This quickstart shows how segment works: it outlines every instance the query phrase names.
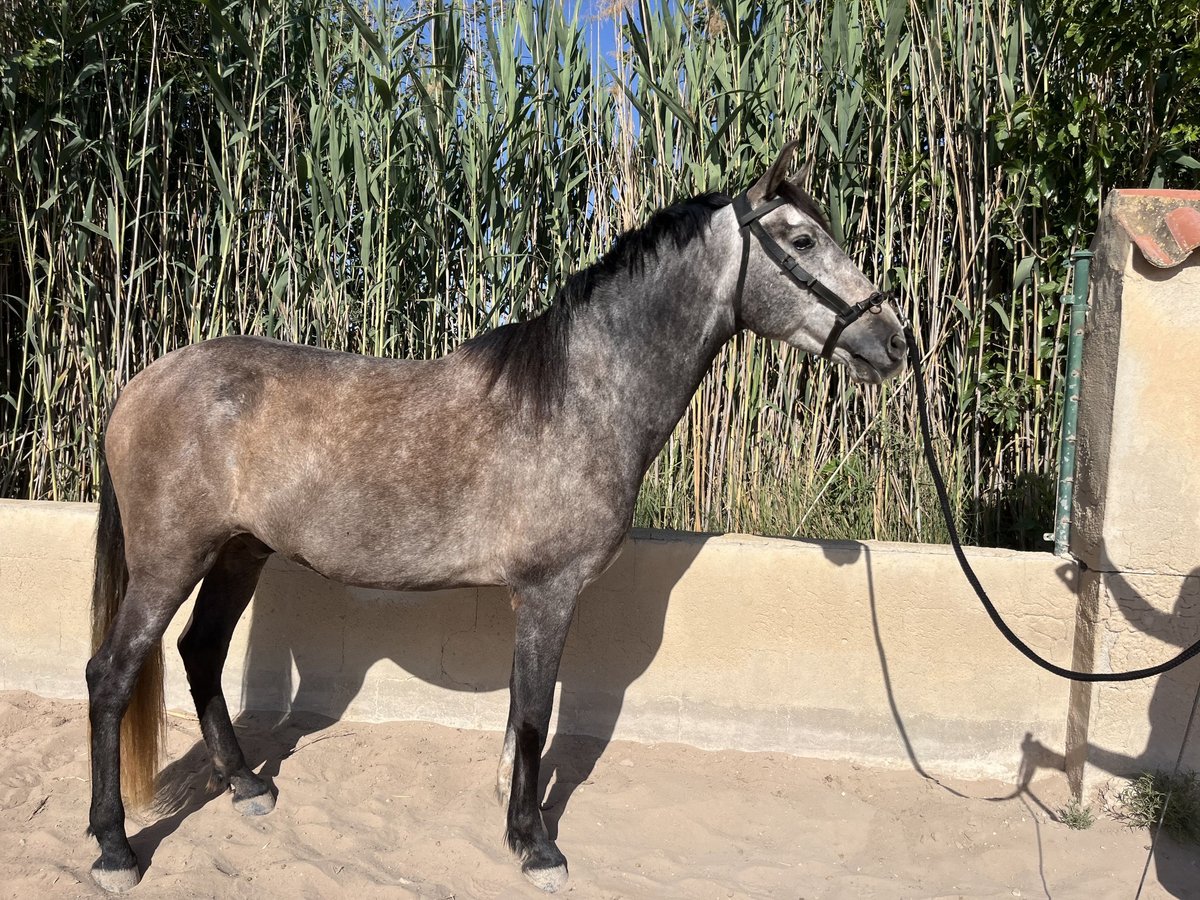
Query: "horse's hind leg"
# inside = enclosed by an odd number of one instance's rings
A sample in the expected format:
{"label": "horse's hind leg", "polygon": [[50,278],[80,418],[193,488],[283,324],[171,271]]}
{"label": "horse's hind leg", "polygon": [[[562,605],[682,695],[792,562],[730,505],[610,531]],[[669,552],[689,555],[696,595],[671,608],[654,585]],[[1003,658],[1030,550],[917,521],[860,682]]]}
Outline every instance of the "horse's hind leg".
{"label": "horse's hind leg", "polygon": [[511,765],[512,776],[507,815],[506,839],[509,846],[522,860],[522,871],[537,886],[548,893],[558,890],[567,881],[567,861],[547,834],[540,807],[539,786],[540,758],[546,742],[559,663],[575,606],[577,588],[555,589],[539,588],[517,592],[517,634],[510,690],[510,712],[501,772]]}
{"label": "horse's hind leg", "polygon": [[[203,561],[197,561],[194,569],[167,574],[132,573],[121,603],[99,648],[86,667],[91,735],[92,800],[88,828],[100,845],[101,855],[92,868],[93,879],[108,891],[124,891],[136,885],[140,877],[135,856],[125,834],[125,809],[121,794],[121,725],[145,661],[159,645],[167,625],[203,572]],[[144,759],[134,763],[150,767],[154,760]],[[151,719],[146,727],[159,727]]]}
{"label": "horse's hind leg", "polygon": [[201,730],[212,760],[214,780],[232,790],[234,808],[245,815],[263,815],[273,810],[275,800],[269,786],[249,769],[236,737],[221,686],[221,675],[236,624],[251,599],[264,564],[272,551],[263,544],[250,536],[238,536],[226,544],[202,584],[191,619],[178,644],[199,718]]}

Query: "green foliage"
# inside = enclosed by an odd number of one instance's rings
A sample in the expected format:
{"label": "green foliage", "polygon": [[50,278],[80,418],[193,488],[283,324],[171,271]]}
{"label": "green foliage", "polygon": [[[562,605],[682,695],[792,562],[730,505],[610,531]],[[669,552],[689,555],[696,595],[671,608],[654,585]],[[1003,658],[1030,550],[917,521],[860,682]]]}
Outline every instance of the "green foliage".
{"label": "green foliage", "polygon": [[1067,806],[1059,811],[1059,819],[1070,828],[1074,830],[1088,830],[1095,822],[1095,817],[1090,807],[1082,804],[1078,798],[1073,798]]}
{"label": "green foliage", "polygon": [[1131,827],[1155,828],[1162,816],[1162,826],[1168,835],[1182,843],[1200,843],[1200,780],[1193,771],[1175,775],[1157,771],[1143,773],[1117,795],[1114,813]]}
{"label": "green foliage", "polygon": [[[594,22],[567,19],[561,3],[539,0],[500,3],[205,0],[200,4],[113,0],[44,4],[15,0],[0,12],[0,496],[78,499],[92,496],[103,419],[120,386],[152,360],[180,345],[228,332],[249,332],[372,354],[421,357],[443,354],[486,327],[539,312],[555,285],[659,206],[702,190],[746,185],[788,138],[804,140],[811,191],[827,205],[834,231],[874,279],[901,289],[927,356],[936,440],[965,531],[977,541],[1036,547],[1050,528],[1065,326],[1059,299],[1068,287],[1067,259],[1094,231],[1100,200],[1112,185],[1198,187],[1200,83],[1194,1],[980,0],[952,4],[903,0],[739,0],[614,4],[620,44],[602,60],[586,37]],[[639,525],[938,541],[945,537],[916,439],[914,399],[907,382],[865,390],[789,348],[741,337],[725,351],[650,473],[636,513]]]}
{"label": "green foliage", "polygon": [[1055,0],[1042,10],[1030,5],[1031,56],[1039,62],[1040,88],[1015,96],[1011,110],[999,110],[991,117],[998,147],[1027,173],[1030,206],[1041,207],[1068,227],[1086,227],[1108,188],[1115,186],[1161,187],[1176,183],[1195,184],[1194,170],[1199,169],[1200,120],[1195,113],[1200,96],[1200,5],[1196,0]]}

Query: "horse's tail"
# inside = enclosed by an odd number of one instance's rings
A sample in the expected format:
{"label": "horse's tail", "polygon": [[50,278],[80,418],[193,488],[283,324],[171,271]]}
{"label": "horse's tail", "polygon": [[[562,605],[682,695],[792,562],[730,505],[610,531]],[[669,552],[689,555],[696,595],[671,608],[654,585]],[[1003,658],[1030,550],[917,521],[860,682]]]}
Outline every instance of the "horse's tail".
{"label": "horse's tail", "polygon": [[[138,677],[121,725],[121,778],[123,794],[134,808],[147,806],[154,798],[160,746],[165,736],[165,707],[163,693],[163,654],[160,641],[148,654]],[[119,507],[107,466],[102,463],[99,518],[97,532],[92,607],[92,654],[100,649],[125,595],[128,578],[123,527]],[[111,652],[120,654],[125,648],[112,648]]]}

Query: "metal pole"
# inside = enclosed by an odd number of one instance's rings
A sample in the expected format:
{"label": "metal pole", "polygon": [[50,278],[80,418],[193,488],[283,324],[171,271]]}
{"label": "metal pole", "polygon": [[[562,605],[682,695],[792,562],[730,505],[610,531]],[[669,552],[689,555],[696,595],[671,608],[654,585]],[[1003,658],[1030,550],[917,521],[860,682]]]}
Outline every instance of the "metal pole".
{"label": "metal pole", "polygon": [[1090,262],[1094,254],[1090,251],[1080,250],[1072,254],[1074,272],[1067,356],[1067,384],[1063,411],[1054,538],[1056,556],[1068,556],[1076,455],[1076,437],[1078,418],[1078,404],[1080,391],[1083,338],[1086,319]]}

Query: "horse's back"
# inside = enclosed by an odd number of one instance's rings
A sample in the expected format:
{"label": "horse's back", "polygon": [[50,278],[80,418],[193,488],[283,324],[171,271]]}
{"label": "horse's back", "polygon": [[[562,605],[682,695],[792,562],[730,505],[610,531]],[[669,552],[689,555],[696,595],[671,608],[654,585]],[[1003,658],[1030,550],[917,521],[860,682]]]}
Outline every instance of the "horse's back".
{"label": "horse's back", "polygon": [[609,559],[628,529],[634,493],[605,465],[612,457],[583,426],[588,410],[573,411],[543,430],[527,428],[469,355],[455,354],[431,361],[394,361],[304,347],[258,338],[221,338],[175,351],[130,381],[111,419],[105,446],[127,527],[178,529],[181,542],[220,542],[237,533],[250,533],[273,549],[339,581],[383,587],[418,588],[521,582],[533,571],[570,559],[595,557],[595,567]]}
{"label": "horse's back", "polygon": [[430,361],[386,360],[250,337],[225,337],[186,347],[164,356],[130,381],[113,412],[106,437],[106,457],[126,517],[136,528],[139,510],[154,510],[154,518],[176,515],[207,526],[215,536],[246,530],[279,549],[309,543],[317,530],[352,532],[360,545],[379,544],[398,527],[445,530],[449,496],[477,476],[478,448],[491,408],[475,378],[448,358]]}
{"label": "horse's back", "polygon": [[404,406],[414,410],[438,397],[445,398],[445,378],[439,378],[440,361],[393,361],[249,336],[232,336],[213,339],[176,350],[160,358],[132,379],[122,392],[109,423],[105,447],[111,458],[133,450],[133,444],[149,442],[162,454],[196,447],[198,443],[228,442],[251,438],[269,442],[272,430],[282,429],[285,435],[299,428],[311,437],[323,429],[337,429],[357,411],[346,406],[346,400],[389,407]]}

